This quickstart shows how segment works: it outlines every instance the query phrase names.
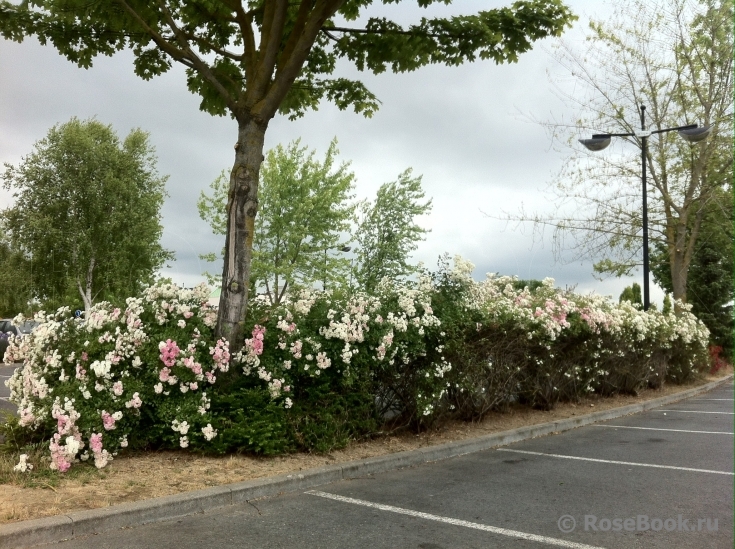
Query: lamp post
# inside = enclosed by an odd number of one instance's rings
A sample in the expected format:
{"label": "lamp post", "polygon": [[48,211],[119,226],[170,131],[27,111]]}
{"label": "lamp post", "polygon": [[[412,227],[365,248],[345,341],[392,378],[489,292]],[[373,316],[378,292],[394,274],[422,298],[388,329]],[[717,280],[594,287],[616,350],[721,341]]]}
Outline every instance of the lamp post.
{"label": "lamp post", "polygon": [[594,134],[591,139],[582,139],[578,141],[589,150],[595,152],[605,149],[610,143],[612,137],[637,137],[641,139],[642,209],[643,251],[643,310],[648,310],[650,306],[649,279],[648,217],[646,170],[647,140],[650,135],[677,131],[682,138],[691,143],[695,143],[703,140],[708,137],[712,130],[711,126],[701,128],[695,124],[651,131],[645,129],[645,105],[640,105],[640,112],[641,130],[633,133],[616,133]]}

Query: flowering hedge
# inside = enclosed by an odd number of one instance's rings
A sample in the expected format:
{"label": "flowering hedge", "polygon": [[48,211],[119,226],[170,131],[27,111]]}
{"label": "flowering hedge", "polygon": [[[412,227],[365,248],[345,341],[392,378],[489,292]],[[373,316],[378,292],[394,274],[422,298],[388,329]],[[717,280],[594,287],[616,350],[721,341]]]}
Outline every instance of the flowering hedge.
{"label": "flowering hedge", "polygon": [[[296,292],[278,306],[271,307],[256,299],[250,309],[251,337],[247,338],[242,351],[232,358],[241,376],[231,382],[226,395],[215,395],[213,405],[221,419],[216,425],[224,434],[215,444],[218,451],[249,450],[268,452],[289,447],[325,451],[344,444],[351,438],[369,434],[379,429],[386,415],[397,414],[407,423],[424,423],[433,419],[433,411],[443,398],[447,384],[445,374],[452,368],[442,357],[440,322],[431,309],[431,286],[424,284],[411,288],[386,281],[373,296],[303,290]],[[285,438],[281,442],[252,440],[262,436],[273,437],[273,431],[254,433],[248,425],[254,414],[263,420],[263,411],[254,410],[251,401],[261,402],[265,390],[271,402],[279,403],[282,410],[272,409],[268,413]]]}
{"label": "flowering hedge", "polygon": [[211,425],[208,395],[220,372],[228,372],[230,357],[226,340],[211,341],[216,315],[205,303],[210,290],[203,286],[189,291],[169,284],[148,288],[141,298],[129,298],[124,309],[101,303],[93,307],[86,322],[72,317],[67,307],[51,315],[39,314],[34,318],[40,325],[27,337],[14,339],[5,356],[5,362],[24,362],[8,382],[11,401],[18,405],[19,425],[48,434],[52,468],[64,472],[77,460],[92,459],[97,467],[104,467],[120,449],[129,445],[144,446],[153,442],[160,445],[185,448],[191,443],[203,443],[217,436]]}
{"label": "flowering hedge", "polygon": [[[378,405],[384,413],[396,406],[413,415],[428,416],[442,393],[440,388],[447,383],[440,381],[451,367],[441,356],[442,345],[431,345],[442,337],[439,328],[441,323],[432,311],[430,285],[410,288],[385,281],[374,297],[361,294],[345,297],[304,290],[274,309],[257,303],[251,312],[262,317],[262,322],[254,327],[252,339],[247,339],[243,350],[236,358],[246,376],[256,377],[266,383],[272,398],[283,398],[285,408],[290,408],[294,401],[289,395],[299,396],[299,386],[327,373],[338,376],[347,386],[367,374],[377,382]],[[404,388],[405,378],[412,379],[408,393]],[[404,378],[400,385],[388,380],[399,376]]]}
{"label": "flowering hedge", "polygon": [[207,287],[185,290],[167,284],[152,287],[120,309],[104,303],[95,306],[87,320],[72,319],[67,309],[35,317],[41,324],[28,338],[12,340],[6,360],[25,363],[10,380],[11,400],[19,406],[19,424],[48,440],[52,468],[65,471],[77,460],[92,460],[103,468],[122,447],[177,447],[219,452],[242,450],[268,454],[300,449],[324,451],[378,431],[386,421],[420,428],[445,417],[475,419],[515,401],[549,409],[559,400],[575,400],[588,393],[633,392],[644,386],[658,386],[666,379],[681,383],[706,364],[707,329],[680,304],[678,315],[641,311],[627,303],[619,305],[599,296],[583,296],[554,288],[550,278],[531,291],[514,278],[490,276],[480,283],[470,279],[472,265],[457,257],[452,267],[446,261],[438,272],[412,283],[382,282],[374,295],[300,290],[274,308],[257,298],[252,301],[246,323],[248,336],[241,351],[230,357],[228,343],[213,338],[214,311],[206,305]]}
{"label": "flowering hedge", "polygon": [[456,257],[454,268],[445,267],[437,274],[435,287],[443,305],[437,304],[438,315],[452,333],[447,342],[449,358],[457,367],[450,398],[461,416],[475,417],[516,399],[536,407],[551,408],[558,400],[575,400],[587,393],[634,392],[646,386],[659,387],[665,379],[679,383],[688,380],[694,372],[705,367],[708,332],[705,326],[690,313],[686,305],[677,302],[679,313],[663,314],[655,310],[645,312],[626,302],[617,304],[604,297],[593,295],[585,296],[554,288],[552,279],[545,279],[535,291],[518,284],[517,278],[489,275],[483,282],[476,282],[469,277],[474,265]]}

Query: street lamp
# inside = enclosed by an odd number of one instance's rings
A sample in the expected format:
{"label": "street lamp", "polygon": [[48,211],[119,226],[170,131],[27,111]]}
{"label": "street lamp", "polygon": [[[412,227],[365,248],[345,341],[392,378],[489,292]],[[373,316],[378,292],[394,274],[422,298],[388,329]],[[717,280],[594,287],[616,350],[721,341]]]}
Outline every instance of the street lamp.
{"label": "street lamp", "polygon": [[643,304],[644,310],[648,310],[650,305],[649,282],[648,220],[646,170],[647,140],[650,135],[677,131],[682,138],[691,143],[697,143],[707,138],[712,130],[712,126],[700,127],[696,124],[650,131],[645,129],[645,106],[641,104],[640,109],[641,130],[633,133],[594,134],[591,139],[580,139],[579,141],[588,149],[595,152],[605,149],[610,143],[612,137],[639,137],[641,141],[642,185],[642,201],[643,213],[642,217],[643,235],[643,274],[644,278],[643,293]]}

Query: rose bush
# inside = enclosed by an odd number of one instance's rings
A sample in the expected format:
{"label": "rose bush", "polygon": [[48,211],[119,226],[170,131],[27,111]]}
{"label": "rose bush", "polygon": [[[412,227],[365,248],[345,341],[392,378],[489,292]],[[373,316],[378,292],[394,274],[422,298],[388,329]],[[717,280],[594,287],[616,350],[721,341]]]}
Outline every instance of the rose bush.
{"label": "rose bush", "polygon": [[210,291],[204,286],[189,290],[165,284],[148,288],[140,298],[128,298],[125,308],[116,308],[107,303],[95,305],[86,320],[74,318],[66,307],[51,315],[37,314],[35,320],[40,324],[31,334],[21,339],[13,338],[5,358],[6,362],[24,362],[8,382],[10,398],[18,407],[20,425],[48,436],[52,470],[67,471],[74,461],[92,459],[97,467],[104,467],[121,448],[146,446],[183,447],[204,445],[218,434],[211,426],[210,393],[220,373],[228,372],[230,359],[227,341],[212,339],[215,313],[205,304]]}
{"label": "rose bush", "polygon": [[231,357],[226,340],[213,340],[215,313],[205,302],[210,290],[202,286],[189,291],[168,284],[154,285],[119,309],[105,302],[95,306],[86,320],[71,318],[68,309],[36,316],[40,326],[27,338],[11,340],[6,362],[24,362],[9,381],[11,400],[19,406],[18,425],[47,441],[52,468],[65,472],[77,460],[90,460],[102,468],[124,447],[186,448],[217,453],[240,451],[270,454],[302,449],[325,452],[356,438],[373,435],[385,426],[423,428],[447,416],[473,420],[515,402],[548,409],[561,400],[575,400],[588,393],[634,392],[645,386],[658,387],[665,379],[680,383],[707,365],[707,329],[680,303],[678,313],[643,312],[628,303],[616,304],[601,296],[584,296],[555,288],[550,278],[530,288],[513,277],[490,276],[478,283],[469,276],[474,266],[458,257],[451,266],[446,257],[437,273],[423,275],[413,282],[382,281],[374,294],[298,289],[275,307],[258,298],[251,301],[243,349]]}
{"label": "rose bush", "polygon": [[663,314],[653,310],[645,312],[625,302],[619,305],[604,297],[595,295],[584,296],[553,287],[553,279],[545,279],[532,291],[515,277],[488,275],[484,281],[476,282],[469,276],[475,266],[457,257],[452,268],[445,257],[435,278],[435,299],[437,314],[449,334],[446,354],[455,367],[449,396],[457,416],[473,419],[518,399],[534,407],[549,408],[561,400],[575,400],[588,393],[634,392],[647,385],[657,387],[667,378],[680,384],[705,366],[708,332],[705,326],[692,315],[686,305],[678,303],[680,314]]}
{"label": "rose bush", "polygon": [[[431,286],[426,279],[412,286],[383,281],[373,296],[309,290],[296,291],[275,308],[258,299],[251,304],[249,323],[252,328],[243,348],[233,359],[242,375],[232,380],[226,391],[215,395],[212,406],[219,423],[215,424],[224,436],[214,443],[218,451],[249,450],[271,453],[290,448],[325,451],[345,444],[351,439],[373,433],[380,428],[386,416],[395,416],[397,422],[419,426],[433,420],[447,388],[446,373],[452,368],[442,357],[440,322],[431,309]],[[266,408],[265,401],[280,404],[280,408]]]}

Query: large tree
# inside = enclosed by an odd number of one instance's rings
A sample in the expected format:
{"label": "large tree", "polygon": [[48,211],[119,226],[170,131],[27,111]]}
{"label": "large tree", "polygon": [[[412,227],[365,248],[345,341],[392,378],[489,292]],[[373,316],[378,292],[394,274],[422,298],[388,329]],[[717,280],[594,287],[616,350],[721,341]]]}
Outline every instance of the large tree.
{"label": "large tree", "polygon": [[722,190],[733,177],[733,70],[732,66],[733,6],[730,0],[619,0],[610,20],[592,22],[585,46],[560,42],[555,57],[571,78],[557,85],[558,92],[580,115],[573,122],[556,121],[545,124],[555,141],[569,153],[563,168],[549,188],[557,209],[552,213],[510,215],[510,219],[535,221],[538,227],[553,227],[557,256],[574,261],[582,259],[598,260],[594,269],[600,274],[627,275],[642,263],[641,142],[639,137],[615,138],[609,151],[589,152],[576,141],[596,133],[633,133],[640,130],[639,106],[646,105],[646,126],[651,131],[694,123],[712,127],[712,133],[705,141],[692,145],[673,132],[650,136],[646,160],[648,176],[649,225],[651,246],[665,249],[673,297],[687,301],[688,271],[699,240],[705,212],[723,198]]}
{"label": "large tree", "polygon": [[[561,34],[574,18],[561,0],[520,0],[508,7],[448,18],[421,18],[417,23],[404,26],[383,16],[360,17],[374,0],[179,0],[107,0],[30,0],[17,5],[6,1],[0,2],[0,34],[16,41],[33,34],[43,43],[51,42],[65,57],[83,67],[90,67],[93,57],[130,47],[135,55],[135,72],[145,80],[168,70],[175,61],[187,68],[189,90],[202,96],[201,109],[214,115],[231,115],[238,125],[234,164],[230,175],[222,288],[217,331],[239,349],[240,322],[246,310],[255,219],[258,206],[258,184],[265,132],[272,118],[279,112],[296,118],[325,98],[343,109],[350,107],[369,116],[377,107],[377,100],[360,81],[332,76],[340,58],[352,62],[360,70],[406,72],[434,62],[455,65],[478,58],[511,63],[537,39]],[[435,3],[447,4],[451,0],[417,0],[418,6],[427,10]]]}
{"label": "large tree", "polygon": [[[688,274],[687,295],[693,313],[710,329],[710,339],[713,344],[721,347],[731,361],[733,357],[733,301],[735,297],[735,283],[733,270],[735,234],[733,228],[733,191],[731,183],[727,188],[722,190],[718,200],[713,200],[707,207],[700,225],[697,244],[693,252]],[[672,292],[673,288],[667,248],[659,244],[652,252],[652,271],[655,281],[668,292]]]}
{"label": "large tree", "polygon": [[35,144],[35,149],[16,166],[7,165],[3,177],[5,188],[13,190],[14,204],[2,212],[3,225],[12,251],[23,255],[34,298],[50,306],[82,302],[86,311],[96,299],[119,300],[139,292],[143,284],[151,281],[155,272],[171,254],[163,249],[159,242],[162,233],[160,210],[165,194],[165,178],[158,175],[152,147],[145,132],[135,128],[122,142],[111,127],[94,120],[83,121],[73,119],[50,129],[46,137]]}
{"label": "large tree", "polygon": [[0,237],[0,317],[4,318],[13,317],[20,313],[29,314],[32,300],[32,282],[31,269],[32,265],[21,251],[14,249],[9,241],[1,224],[0,229],[3,233]]}
{"label": "large tree", "polygon": [[[268,151],[260,172],[259,213],[256,219],[251,278],[258,289],[262,290],[272,303],[280,303],[287,291],[297,287],[310,287],[321,280],[324,287],[345,278],[350,263],[334,253],[345,245],[339,242],[347,231],[355,208],[351,203],[354,175],[345,163],[336,166],[336,140],[332,141],[322,162],[297,140],[284,147],[280,145]],[[209,223],[216,234],[226,234],[227,179],[224,173],[210,185],[213,194],[201,193],[198,203],[200,217]]]}
{"label": "large tree", "polygon": [[371,292],[384,277],[396,278],[407,276],[417,271],[416,267],[409,264],[409,257],[428,231],[417,224],[416,218],[430,213],[432,206],[431,199],[425,200],[425,194],[422,188],[420,176],[414,177],[409,169],[399,175],[396,181],[383,184],[379,189],[374,201],[360,203],[358,211],[358,222],[355,234],[355,240],[358,244],[356,254],[355,277],[358,283],[364,290]]}

